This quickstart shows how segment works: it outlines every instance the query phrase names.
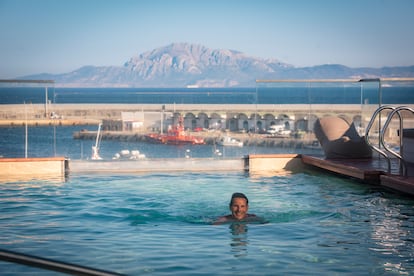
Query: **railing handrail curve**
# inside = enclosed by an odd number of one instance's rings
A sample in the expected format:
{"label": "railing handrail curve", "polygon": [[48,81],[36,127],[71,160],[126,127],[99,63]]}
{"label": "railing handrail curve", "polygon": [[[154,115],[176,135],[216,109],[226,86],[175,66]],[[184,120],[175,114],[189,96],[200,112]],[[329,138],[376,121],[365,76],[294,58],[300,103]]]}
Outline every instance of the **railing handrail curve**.
{"label": "railing handrail curve", "polygon": [[[401,115],[401,111],[410,111],[413,115],[414,113],[414,109],[411,108],[407,106],[401,106],[394,108],[390,114],[388,116],[380,133],[380,140],[381,144],[387,152],[391,153],[392,154],[400,160],[400,174],[404,176],[408,175],[407,174],[407,166],[405,161],[402,155],[401,154],[404,146],[403,143],[403,116]],[[400,154],[395,153],[395,152],[390,149],[389,149],[384,140],[384,135],[392,119],[395,115],[396,114],[397,114],[399,118],[399,125],[400,147]]]}

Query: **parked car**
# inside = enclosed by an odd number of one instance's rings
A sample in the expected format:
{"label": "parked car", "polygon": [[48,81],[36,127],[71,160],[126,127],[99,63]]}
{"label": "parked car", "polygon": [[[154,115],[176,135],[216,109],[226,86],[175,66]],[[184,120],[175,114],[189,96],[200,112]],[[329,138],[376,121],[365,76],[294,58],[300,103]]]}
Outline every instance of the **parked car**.
{"label": "parked car", "polygon": [[281,132],[285,130],[285,125],[271,125],[267,130],[266,132],[269,134],[276,134]]}

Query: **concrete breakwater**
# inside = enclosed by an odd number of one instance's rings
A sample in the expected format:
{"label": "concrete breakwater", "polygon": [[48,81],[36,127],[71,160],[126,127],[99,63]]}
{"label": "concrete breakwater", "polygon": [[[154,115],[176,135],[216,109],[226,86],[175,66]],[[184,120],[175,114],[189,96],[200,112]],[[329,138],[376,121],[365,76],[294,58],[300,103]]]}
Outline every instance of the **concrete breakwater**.
{"label": "concrete breakwater", "polygon": [[138,111],[147,112],[161,112],[163,106],[165,112],[179,112],[184,114],[189,113],[197,114],[202,113],[212,114],[217,113],[223,115],[244,113],[248,115],[255,114],[264,115],[270,113],[276,115],[285,114],[299,118],[301,116],[309,116],[309,114],[321,115],[326,114],[352,114],[350,116],[361,113],[361,106],[349,104],[341,105],[319,104],[320,105],[298,104],[233,104],[229,105],[221,104],[167,104],[163,105],[155,104],[51,104],[47,105],[41,104],[6,104],[1,106],[0,111],[0,120],[35,120],[50,119],[51,115],[63,120],[86,120],[121,119],[121,112],[134,112]]}
{"label": "concrete breakwater", "polygon": [[[299,138],[287,137],[273,137],[268,135],[240,133],[206,132],[190,132],[188,133],[196,137],[202,137],[207,145],[215,145],[224,136],[228,135],[241,141],[246,146],[280,147],[285,148],[295,148],[314,147],[315,143],[315,139],[313,135],[307,135],[304,137]],[[108,140],[130,142],[154,142],[143,133],[126,132],[120,131],[105,131],[100,134],[102,140]],[[96,140],[97,131],[93,131],[81,130],[83,131],[74,132],[73,137],[74,139],[89,140]]]}
{"label": "concrete breakwater", "polygon": [[9,120],[0,120],[0,127],[16,127],[28,125],[29,126],[64,126],[85,125],[98,125],[100,122],[100,120],[92,119],[36,119],[28,120],[16,119],[12,120],[8,119]]}
{"label": "concrete breakwater", "polygon": [[[0,126],[21,126],[26,124],[34,126],[73,125],[96,125],[103,123],[102,129],[108,131],[131,131],[148,132],[164,130],[170,125],[175,125],[179,116],[184,118],[184,128],[193,130],[201,128],[227,130],[233,132],[258,130],[256,132],[263,132],[273,124],[284,124],[290,131],[298,131],[311,132],[314,121],[320,117],[328,115],[342,116],[355,121],[361,120],[361,105],[316,105],[298,104],[288,105],[262,104],[258,105],[250,104],[234,104],[230,105],[220,104],[166,104],[162,106],[154,104],[52,104],[46,105],[38,104],[14,105],[2,105],[0,112]],[[241,137],[248,143],[250,138]]]}

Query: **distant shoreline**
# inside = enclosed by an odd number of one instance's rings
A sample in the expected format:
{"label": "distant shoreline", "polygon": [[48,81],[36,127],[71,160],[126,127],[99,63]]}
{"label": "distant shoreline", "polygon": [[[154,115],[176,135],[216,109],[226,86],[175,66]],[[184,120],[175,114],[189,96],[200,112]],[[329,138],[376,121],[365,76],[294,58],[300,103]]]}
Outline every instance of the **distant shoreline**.
{"label": "distant shoreline", "polygon": [[[111,103],[80,103],[68,104],[64,103],[62,104],[48,104],[46,109],[55,111],[64,110],[88,110],[97,109],[112,110],[135,109],[138,111],[160,111],[163,105],[167,111],[178,110],[186,111],[190,110],[211,111],[211,110],[230,111],[255,110],[261,111],[284,110],[333,110],[352,111],[361,109],[361,104],[178,104],[149,104],[145,103],[141,104],[137,103],[132,104],[118,103],[113,104]],[[41,110],[46,108],[44,103],[40,104],[0,104],[1,112],[10,111],[24,111],[25,107],[28,111],[33,110]],[[369,107],[378,107],[377,103],[370,105],[363,105]]]}

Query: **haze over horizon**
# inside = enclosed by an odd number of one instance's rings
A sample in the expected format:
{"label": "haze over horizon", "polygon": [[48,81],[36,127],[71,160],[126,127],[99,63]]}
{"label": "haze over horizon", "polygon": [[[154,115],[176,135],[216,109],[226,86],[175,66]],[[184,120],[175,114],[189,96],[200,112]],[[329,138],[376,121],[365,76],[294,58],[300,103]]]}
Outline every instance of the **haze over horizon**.
{"label": "haze over horizon", "polygon": [[341,1],[305,0],[283,1],[248,0],[244,1],[230,0],[225,1],[153,0],[132,1],[64,0],[0,0],[0,78],[12,78],[26,75],[44,73],[58,74],[72,71],[86,65],[101,66],[121,66],[133,56],[176,42],[200,44],[210,48],[236,50],[250,56],[262,58],[273,58],[297,67],[313,66],[324,64],[340,64],[350,67],[364,67],[407,66],[414,65],[414,37],[410,35],[414,20],[411,14],[414,9],[414,1],[406,0],[357,0]]}

